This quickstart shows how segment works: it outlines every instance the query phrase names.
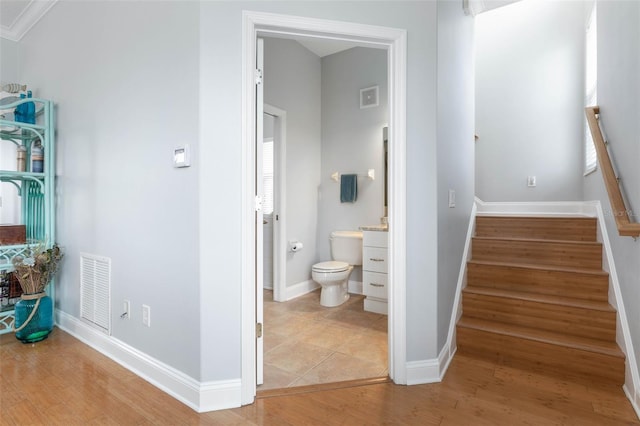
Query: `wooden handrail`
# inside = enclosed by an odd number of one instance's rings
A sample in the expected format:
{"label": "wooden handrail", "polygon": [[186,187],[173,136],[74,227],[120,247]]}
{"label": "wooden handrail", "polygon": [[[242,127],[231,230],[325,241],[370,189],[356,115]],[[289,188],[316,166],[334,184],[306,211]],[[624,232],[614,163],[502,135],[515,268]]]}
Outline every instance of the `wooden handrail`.
{"label": "wooden handrail", "polygon": [[597,155],[598,160],[601,170],[618,230],[620,236],[627,236],[636,237],[640,236],[640,223],[632,223],[629,216],[629,210],[625,205],[624,199],[619,185],[619,181],[615,174],[610,156],[598,121],[599,107],[594,106],[585,108],[585,112]]}

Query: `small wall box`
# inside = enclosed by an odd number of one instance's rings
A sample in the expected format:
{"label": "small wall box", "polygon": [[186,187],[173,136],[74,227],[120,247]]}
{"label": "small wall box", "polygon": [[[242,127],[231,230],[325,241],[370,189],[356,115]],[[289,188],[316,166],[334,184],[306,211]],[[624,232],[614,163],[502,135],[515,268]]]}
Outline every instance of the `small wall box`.
{"label": "small wall box", "polygon": [[177,168],[190,167],[190,152],[189,145],[183,145],[185,146],[175,148],[173,154],[173,159],[174,167]]}
{"label": "small wall box", "polygon": [[14,225],[0,224],[0,245],[9,245],[26,244],[26,229],[25,225]]}

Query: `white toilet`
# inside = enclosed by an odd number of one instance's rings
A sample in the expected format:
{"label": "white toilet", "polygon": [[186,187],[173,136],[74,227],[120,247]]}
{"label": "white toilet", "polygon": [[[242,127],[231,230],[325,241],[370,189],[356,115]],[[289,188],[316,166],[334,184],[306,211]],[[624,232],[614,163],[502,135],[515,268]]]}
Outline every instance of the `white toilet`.
{"label": "white toilet", "polygon": [[348,280],[354,266],[362,265],[362,231],[335,231],[331,233],[330,242],[332,261],[321,262],[312,266],[312,279],[322,286],[320,305],[327,307],[333,307],[338,306],[347,301],[349,297],[348,290]]}

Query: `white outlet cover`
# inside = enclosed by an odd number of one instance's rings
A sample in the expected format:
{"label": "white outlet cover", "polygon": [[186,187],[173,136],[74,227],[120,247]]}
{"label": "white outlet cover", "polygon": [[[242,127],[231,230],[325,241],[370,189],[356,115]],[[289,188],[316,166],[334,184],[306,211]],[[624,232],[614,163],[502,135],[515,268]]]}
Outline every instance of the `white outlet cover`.
{"label": "white outlet cover", "polygon": [[142,305],[142,318],[143,324],[147,326],[148,327],[150,327],[150,307],[147,305]]}

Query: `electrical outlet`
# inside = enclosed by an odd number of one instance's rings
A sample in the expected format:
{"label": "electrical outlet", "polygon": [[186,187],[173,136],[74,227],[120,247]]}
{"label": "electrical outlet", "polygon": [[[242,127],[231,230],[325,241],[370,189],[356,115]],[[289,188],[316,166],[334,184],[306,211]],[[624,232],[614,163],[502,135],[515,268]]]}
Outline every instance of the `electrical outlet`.
{"label": "electrical outlet", "polygon": [[528,176],[527,181],[527,186],[530,187],[536,187],[536,176]]}
{"label": "electrical outlet", "polygon": [[121,316],[122,319],[131,319],[130,301],[125,299],[123,302],[123,312]]}
{"label": "electrical outlet", "polygon": [[148,327],[150,327],[150,307],[147,305],[142,305],[142,323]]}

